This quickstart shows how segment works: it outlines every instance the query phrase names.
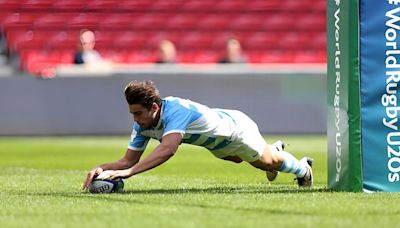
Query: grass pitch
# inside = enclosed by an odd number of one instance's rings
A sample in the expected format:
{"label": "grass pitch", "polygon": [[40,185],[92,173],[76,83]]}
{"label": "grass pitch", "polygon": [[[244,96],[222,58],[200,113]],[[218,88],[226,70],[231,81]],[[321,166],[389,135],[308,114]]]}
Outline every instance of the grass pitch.
{"label": "grass pitch", "polygon": [[[299,158],[306,155],[314,158],[314,169],[315,185],[313,189],[298,189],[293,175],[281,174],[275,183],[268,183],[263,172],[255,169],[246,163],[236,164],[214,158],[207,150],[197,147],[184,145],[168,162],[150,171],[125,180],[125,192],[121,194],[111,194],[95,195],[80,190],[88,170],[98,164],[118,159],[124,154],[129,137],[80,137],[24,138],[0,138],[0,215],[1,227],[186,227],[369,227],[399,227],[398,216],[400,212],[399,193],[377,193],[373,194],[332,192],[326,188],[327,170],[326,138],[322,136],[267,136],[268,143],[282,137],[288,145],[286,149]],[[152,142],[144,156],[157,144]]]}

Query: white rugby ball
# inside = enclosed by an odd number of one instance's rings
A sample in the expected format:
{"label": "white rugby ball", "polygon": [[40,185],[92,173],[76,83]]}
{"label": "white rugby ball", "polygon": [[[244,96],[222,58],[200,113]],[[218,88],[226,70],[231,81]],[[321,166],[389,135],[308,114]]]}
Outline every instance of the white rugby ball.
{"label": "white rugby ball", "polygon": [[124,182],[121,178],[113,180],[109,179],[100,179],[97,177],[95,177],[89,186],[89,192],[92,193],[115,193],[113,192],[122,193],[123,191],[124,186]]}

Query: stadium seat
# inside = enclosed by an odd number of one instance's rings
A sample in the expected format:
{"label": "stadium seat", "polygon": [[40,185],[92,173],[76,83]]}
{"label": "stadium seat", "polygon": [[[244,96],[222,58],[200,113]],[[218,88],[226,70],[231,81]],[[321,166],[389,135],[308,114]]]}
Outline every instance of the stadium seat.
{"label": "stadium seat", "polygon": [[215,6],[218,2],[214,0],[189,0],[191,1],[187,1],[182,7],[181,10],[187,12],[209,12],[215,8]]}
{"label": "stadium seat", "polygon": [[108,15],[105,15],[99,22],[97,28],[99,30],[106,30],[104,31],[113,30],[120,30],[125,31],[130,30],[132,26],[134,21],[141,15],[137,14],[127,14],[123,16],[119,14],[112,14]]}
{"label": "stadium seat", "polygon": [[73,53],[70,51],[55,51],[51,52],[38,50],[32,50],[30,51],[25,51],[21,52],[21,68],[25,70],[34,75],[40,75],[44,71],[55,68],[58,64],[71,64],[73,60]]}
{"label": "stadium seat", "polygon": [[3,30],[6,32],[17,29],[23,29],[27,30],[31,29],[34,20],[42,15],[38,13],[13,13],[4,18],[3,17],[2,26]]}
{"label": "stadium seat", "polygon": [[52,34],[54,35],[49,35],[47,42],[47,48],[50,49],[65,49],[76,50],[77,48],[79,31],[58,31],[54,33]]}
{"label": "stadium seat", "polygon": [[31,11],[46,12],[50,11],[52,7],[54,1],[52,0],[27,0],[20,4],[19,9],[22,11]]}
{"label": "stadium seat", "polygon": [[224,12],[229,12],[233,11],[240,12],[249,4],[249,1],[245,0],[236,0],[234,1],[220,1],[214,6],[214,10]]}
{"label": "stadium seat", "polygon": [[270,62],[274,63],[322,62],[326,61],[326,0],[267,0],[234,0],[157,0],[153,1],[141,0],[104,0],[92,1],[70,0],[20,0],[12,1],[0,0],[0,24],[2,32],[5,36],[8,50],[20,54],[36,50],[36,54],[24,55],[21,61],[28,61],[26,69],[30,70],[53,64],[57,61],[62,61],[52,52],[76,51],[79,31],[85,28],[95,31],[96,37],[96,47],[111,59],[117,62],[133,63],[154,62],[157,56],[159,42],[164,39],[170,40],[177,46],[179,62],[197,63],[216,62],[225,48],[226,41],[230,38],[238,38],[251,62],[258,63]]}
{"label": "stadium seat", "polygon": [[82,29],[90,29],[94,30],[96,29],[99,22],[105,15],[104,14],[96,13],[81,13],[69,19],[66,24],[66,28],[69,29],[73,30]]}
{"label": "stadium seat", "polygon": [[205,15],[203,20],[199,21],[197,25],[197,29],[206,30],[218,30],[222,31],[227,29],[231,21],[231,15],[227,14],[213,14],[209,15]]}
{"label": "stadium seat", "polygon": [[71,14],[61,13],[53,14],[55,13],[50,13],[39,17],[34,20],[33,24],[32,29],[37,30],[46,30],[51,29],[60,30],[64,30],[66,25],[66,21],[67,23],[73,15]]}
{"label": "stadium seat", "polygon": [[237,19],[233,19],[230,26],[231,29],[236,31],[249,30],[257,31],[258,30],[261,28],[263,23],[264,23],[264,19],[263,15],[255,14],[245,14],[243,15],[239,15],[235,18]]}
{"label": "stadium seat", "polygon": [[151,6],[150,10],[154,11],[163,12],[169,12],[167,11],[174,12],[179,12],[181,8],[184,4],[187,1],[185,0],[155,0]]}
{"label": "stadium seat", "polygon": [[191,30],[196,27],[198,22],[202,20],[203,15],[201,14],[193,14],[195,13],[188,14],[184,13],[186,14],[177,14],[170,19],[166,24],[165,28],[168,29],[176,30],[177,29],[186,29],[190,31]]}
{"label": "stadium seat", "polygon": [[86,9],[86,5],[87,3],[86,1],[76,0],[57,0],[53,2],[52,8],[57,12],[79,12],[85,9]]}
{"label": "stadium seat", "polygon": [[280,9],[281,5],[281,1],[279,0],[267,0],[269,1],[261,0],[254,0],[250,2],[248,2],[248,4],[245,9],[251,12],[266,12],[270,13]]}
{"label": "stadium seat", "polygon": [[179,63],[215,63],[218,61],[219,53],[218,53],[211,51],[184,51],[186,52],[182,52],[178,53],[178,58],[177,58]]}
{"label": "stadium seat", "polygon": [[319,13],[312,13],[314,14],[304,15],[298,19],[297,24],[297,29],[304,31],[314,31],[312,30],[321,31],[321,30],[325,31],[326,24],[325,19],[325,14]]}
{"label": "stadium seat", "polygon": [[85,8],[87,11],[98,12],[104,12],[111,11],[115,8],[116,4],[116,1],[108,0],[96,0],[94,1],[87,1]]}
{"label": "stadium seat", "polygon": [[149,10],[153,3],[153,1],[143,0],[134,0],[136,1],[128,0],[121,0],[113,3],[117,4],[116,5],[116,9],[123,9],[127,11],[128,12],[134,13],[139,12],[145,12]]}
{"label": "stadium seat", "polygon": [[278,33],[258,32],[254,32],[256,33],[248,34],[250,35],[244,38],[246,39],[242,42],[243,44],[244,49],[248,50],[251,49],[258,50],[262,49],[267,50],[275,46],[277,41],[279,42],[279,40],[282,35],[282,33]]}
{"label": "stadium seat", "polygon": [[119,49],[139,49],[145,47],[148,41],[149,34],[144,32],[133,32],[129,31],[127,32],[117,33],[115,37],[113,39],[112,43],[110,43],[114,48]]}
{"label": "stadium seat", "polygon": [[132,29],[139,30],[146,30],[153,29],[151,30],[161,29],[165,29],[167,22],[171,20],[171,18],[175,15],[166,13],[160,13],[155,16],[151,13],[147,13],[140,16],[135,20],[132,23]]}
{"label": "stadium seat", "polygon": [[157,53],[153,50],[143,50],[141,51],[122,52],[121,55],[121,62],[126,63],[154,63],[157,59]]}
{"label": "stadium seat", "polygon": [[265,16],[264,21],[261,28],[267,31],[292,31],[295,29],[296,25],[296,20],[298,16],[299,15],[295,14],[289,16],[283,15],[278,14],[280,13],[273,13],[273,14]]}
{"label": "stadium seat", "polygon": [[197,31],[199,32],[193,32],[187,33],[180,38],[179,43],[179,47],[190,50],[191,49],[201,49],[205,50],[209,49],[212,44],[216,34],[211,32],[201,32]]}
{"label": "stadium seat", "polygon": [[0,0],[1,11],[10,12],[16,12],[20,7],[22,3],[23,2],[18,1],[2,0]]}

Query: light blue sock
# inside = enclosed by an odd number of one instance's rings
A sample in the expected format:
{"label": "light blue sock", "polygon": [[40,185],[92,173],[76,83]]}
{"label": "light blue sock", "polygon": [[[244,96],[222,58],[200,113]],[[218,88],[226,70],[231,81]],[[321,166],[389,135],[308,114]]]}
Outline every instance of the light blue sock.
{"label": "light blue sock", "polygon": [[301,162],[294,157],[294,156],[289,153],[285,151],[279,151],[279,152],[284,158],[284,160],[281,167],[278,170],[282,172],[288,173],[292,173],[296,175],[298,177],[304,177],[306,173],[306,168],[304,164],[300,163]]}

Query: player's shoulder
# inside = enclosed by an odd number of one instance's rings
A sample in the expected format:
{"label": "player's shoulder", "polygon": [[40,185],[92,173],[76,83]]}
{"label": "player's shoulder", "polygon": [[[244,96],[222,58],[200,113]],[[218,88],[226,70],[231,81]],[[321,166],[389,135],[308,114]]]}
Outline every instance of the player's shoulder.
{"label": "player's shoulder", "polygon": [[185,103],[184,99],[176,97],[168,96],[170,97],[165,97],[163,100],[163,112],[164,114],[178,112],[176,111],[181,111],[186,109],[184,103],[185,105]]}
{"label": "player's shoulder", "polygon": [[182,98],[169,96],[164,98],[164,102],[163,103],[165,107],[164,111],[165,110],[173,112],[180,111],[186,112],[190,112],[199,113],[206,112],[210,109],[208,107],[204,105],[188,99],[184,99]]}
{"label": "player's shoulder", "polygon": [[163,100],[164,102],[172,104],[176,104],[182,101],[183,100],[184,100],[183,98],[171,96],[166,96],[168,97],[164,97]]}
{"label": "player's shoulder", "polygon": [[187,108],[189,100],[180,98],[178,97],[169,96],[162,99],[164,100],[163,104],[165,105],[166,109],[170,110],[181,109]]}

